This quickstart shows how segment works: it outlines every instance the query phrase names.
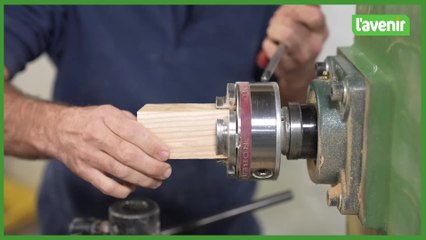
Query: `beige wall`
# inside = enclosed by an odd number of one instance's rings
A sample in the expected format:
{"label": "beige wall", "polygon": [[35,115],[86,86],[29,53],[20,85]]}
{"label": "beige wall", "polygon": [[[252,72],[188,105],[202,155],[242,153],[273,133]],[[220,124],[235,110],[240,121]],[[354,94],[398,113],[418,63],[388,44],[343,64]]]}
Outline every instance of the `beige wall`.
{"label": "beige wall", "polygon": [[[261,196],[288,189],[292,189],[295,196],[293,201],[260,211],[257,213],[266,234],[345,234],[345,218],[339,214],[336,208],[326,206],[326,192],[327,186],[313,184],[308,177],[305,160],[298,161],[283,161],[279,180],[272,182],[261,182],[258,189],[257,196]],[[351,15],[356,10],[352,4],[343,6],[323,6],[330,32],[328,40],[319,59],[323,59],[327,56],[335,54],[337,46],[346,46],[352,43],[353,36],[351,30]],[[13,83],[26,92],[44,99],[50,99],[55,71],[47,56],[43,55],[32,63],[28,64],[26,70],[16,76]],[[33,188],[38,189],[45,161],[18,160],[10,157],[5,157],[5,174],[16,179]]]}
{"label": "beige wall", "polygon": [[[13,80],[13,84],[25,92],[43,99],[51,99],[51,95],[54,77],[56,72],[54,67],[47,56],[43,55],[36,60],[28,64],[24,71],[16,75]],[[14,179],[18,180],[26,185],[36,189],[38,188],[41,178],[43,169],[46,161],[30,160],[21,160],[11,157],[5,157],[5,175]]]}

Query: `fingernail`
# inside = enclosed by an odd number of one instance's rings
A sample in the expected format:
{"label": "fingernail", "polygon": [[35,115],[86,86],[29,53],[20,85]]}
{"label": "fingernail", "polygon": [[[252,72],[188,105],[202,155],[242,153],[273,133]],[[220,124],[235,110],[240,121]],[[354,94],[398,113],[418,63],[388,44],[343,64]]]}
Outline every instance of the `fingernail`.
{"label": "fingernail", "polygon": [[162,182],[159,182],[155,185],[155,189],[159,188],[162,184]]}
{"label": "fingernail", "polygon": [[165,179],[170,177],[170,176],[172,172],[172,170],[170,166],[165,172],[163,176],[164,176]]}
{"label": "fingernail", "polygon": [[161,160],[165,161],[169,159],[169,152],[167,151],[162,151],[159,153]]}

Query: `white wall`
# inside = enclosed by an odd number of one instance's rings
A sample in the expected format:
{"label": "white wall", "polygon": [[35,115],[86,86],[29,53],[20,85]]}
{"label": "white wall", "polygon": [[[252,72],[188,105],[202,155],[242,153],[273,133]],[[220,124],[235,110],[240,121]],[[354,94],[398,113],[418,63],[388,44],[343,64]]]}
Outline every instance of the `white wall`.
{"label": "white wall", "polygon": [[[289,189],[293,190],[295,197],[291,202],[283,204],[263,210],[258,211],[257,215],[264,229],[266,234],[345,234],[345,218],[339,214],[337,209],[326,206],[326,192],[327,186],[313,184],[309,179],[306,167],[306,161],[301,160],[297,161],[283,161],[279,180],[272,182],[260,182],[257,197]],[[355,5],[343,5],[337,6],[327,5],[322,7],[325,13],[330,33],[329,37],[319,58],[321,60],[330,55],[335,55],[337,46],[350,46],[354,38],[351,29],[351,16],[355,11]],[[49,99],[52,91],[52,85],[56,70],[44,54],[35,61],[27,66],[26,70],[16,76],[14,84],[26,92],[45,99]],[[44,161],[28,161],[18,160],[14,158],[5,157],[5,174],[18,180],[34,188],[38,187],[44,165]]]}
{"label": "white wall", "polygon": [[[33,62],[28,64],[26,69],[22,72],[17,74],[13,80],[13,84],[25,92],[43,99],[51,99],[51,97],[53,82],[56,71],[54,67],[47,56],[43,55]],[[5,169],[5,176],[18,180],[28,186],[37,189],[39,185],[45,164],[45,161],[29,160],[21,160],[11,157],[5,157],[5,161],[4,165]]]}

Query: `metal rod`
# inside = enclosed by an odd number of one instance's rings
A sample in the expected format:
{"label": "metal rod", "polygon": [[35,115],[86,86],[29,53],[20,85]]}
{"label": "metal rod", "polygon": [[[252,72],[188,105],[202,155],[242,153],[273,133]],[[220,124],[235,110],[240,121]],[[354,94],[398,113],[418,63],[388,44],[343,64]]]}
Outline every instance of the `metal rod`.
{"label": "metal rod", "polygon": [[294,197],[291,191],[286,191],[277,194],[256,200],[251,203],[232,209],[223,212],[191,222],[184,224],[180,226],[174,227],[161,231],[160,235],[171,235],[183,233],[187,232],[191,230],[217,222],[232,217],[257,210],[283,202],[290,200]]}
{"label": "metal rod", "polygon": [[284,53],[286,47],[284,43],[280,43],[276,51],[270,60],[261,77],[261,81],[264,82],[268,82],[274,73]]}

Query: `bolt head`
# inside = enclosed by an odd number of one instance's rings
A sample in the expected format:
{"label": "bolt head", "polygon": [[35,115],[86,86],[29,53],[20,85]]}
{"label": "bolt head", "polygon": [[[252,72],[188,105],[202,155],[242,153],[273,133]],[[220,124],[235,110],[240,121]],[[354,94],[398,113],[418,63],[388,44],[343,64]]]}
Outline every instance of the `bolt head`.
{"label": "bolt head", "polygon": [[331,100],[334,101],[340,102],[343,101],[345,92],[344,86],[343,82],[338,81],[331,83],[330,96]]}

